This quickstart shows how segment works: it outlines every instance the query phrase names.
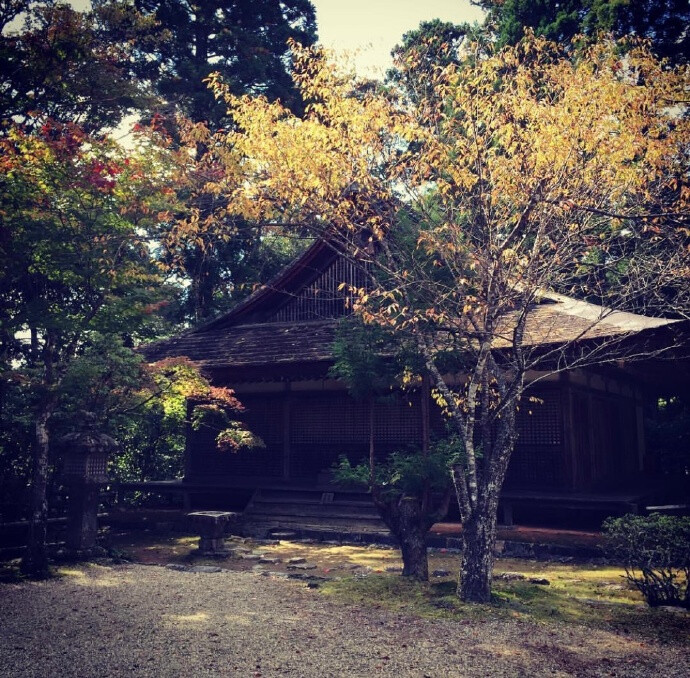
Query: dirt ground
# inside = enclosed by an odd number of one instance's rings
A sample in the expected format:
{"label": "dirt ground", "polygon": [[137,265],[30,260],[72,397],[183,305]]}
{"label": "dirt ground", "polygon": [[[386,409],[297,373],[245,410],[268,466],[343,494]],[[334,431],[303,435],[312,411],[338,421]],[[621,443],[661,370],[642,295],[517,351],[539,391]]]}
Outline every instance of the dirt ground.
{"label": "dirt ground", "polygon": [[399,577],[400,560],[395,549],[287,541],[264,542],[230,539],[231,556],[219,560],[199,559],[195,552],[197,539],[190,534],[111,533],[111,554],[125,556],[132,561],[61,565],[58,577],[43,583],[18,581],[0,584],[0,660],[4,675],[15,677],[224,676],[449,676],[690,676],[690,618],[683,612],[649,609],[622,578],[620,569],[588,563],[497,560],[496,600],[493,606],[463,606],[454,595],[458,554],[442,551],[430,553],[431,583],[419,585]]}

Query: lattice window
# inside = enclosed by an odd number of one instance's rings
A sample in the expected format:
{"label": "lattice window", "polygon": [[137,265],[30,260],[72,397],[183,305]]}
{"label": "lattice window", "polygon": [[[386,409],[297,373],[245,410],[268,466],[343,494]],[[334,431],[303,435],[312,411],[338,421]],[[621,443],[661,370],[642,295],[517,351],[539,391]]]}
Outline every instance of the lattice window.
{"label": "lattice window", "polygon": [[421,444],[421,412],[419,404],[419,397],[411,401],[404,396],[391,398],[391,400],[375,403],[375,440],[384,443],[388,443],[401,446]]}
{"label": "lattice window", "polygon": [[[237,452],[220,451],[214,442],[219,429],[212,427],[202,427],[197,431],[191,431],[188,443],[190,447],[190,464],[188,477],[192,479],[217,480],[226,477],[250,476],[279,477],[282,473],[282,443],[272,442],[273,434],[269,433],[270,427],[251,427],[266,442],[266,448],[243,449]],[[277,422],[278,426],[282,420],[278,418]]]}
{"label": "lattice window", "polygon": [[535,394],[542,402],[531,402],[526,398],[522,401],[517,420],[517,427],[519,435],[517,443],[518,446],[546,445],[560,445],[562,441],[562,415],[560,393],[555,391],[545,391]]}
{"label": "lattice window", "polygon": [[[291,442],[299,444],[320,444],[330,447],[353,444],[367,444],[369,436],[369,406],[367,402],[354,400],[345,394],[325,394],[295,399],[291,404]],[[374,437],[376,443],[404,446],[410,444],[419,444],[421,437],[421,416],[418,402],[411,407],[406,399],[395,397],[390,400],[375,403],[374,420]]]}
{"label": "lattice window", "polygon": [[310,444],[315,443],[336,446],[340,444],[359,443],[368,439],[368,411],[366,403],[354,400],[343,394],[323,394],[297,398],[291,402],[291,442],[299,444]]}
{"label": "lattice window", "polygon": [[261,437],[267,445],[274,443],[279,444],[283,442],[283,398],[260,396],[241,396],[240,400],[246,409],[240,416],[242,420],[250,431]]}
{"label": "lattice window", "polygon": [[562,448],[558,446],[521,447],[517,446],[511,457],[506,482],[506,487],[531,487],[545,489],[561,487],[565,481],[565,472]]}
{"label": "lattice window", "polygon": [[[362,269],[343,257],[339,257],[310,284],[297,293],[295,297],[273,315],[271,320],[288,322],[337,318],[348,314],[351,300],[351,295],[348,288],[352,286],[361,288],[366,286],[366,277]],[[343,283],[346,285],[343,289],[339,289]]]}
{"label": "lattice window", "polygon": [[544,389],[530,394],[539,398],[542,402],[530,402],[527,398],[523,399],[517,419],[517,426],[519,435],[514,452],[511,458],[505,486],[511,487],[558,488],[565,482],[565,472],[562,442],[563,437],[561,399],[560,391]]}

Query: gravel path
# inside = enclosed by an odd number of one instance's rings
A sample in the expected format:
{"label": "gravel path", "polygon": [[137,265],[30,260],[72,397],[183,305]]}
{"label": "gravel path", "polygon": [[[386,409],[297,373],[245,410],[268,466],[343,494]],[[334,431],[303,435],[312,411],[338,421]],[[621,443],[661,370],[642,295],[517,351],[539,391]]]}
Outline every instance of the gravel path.
{"label": "gravel path", "polygon": [[129,565],[112,567],[94,566],[76,569],[72,575],[46,582],[0,585],[0,675],[10,678],[184,677],[227,676],[259,677],[288,676],[303,678],[392,676],[439,677],[472,676],[690,676],[690,660],[682,647],[654,645],[620,635],[571,626],[542,627],[523,621],[458,622],[425,620],[368,608],[348,607],[330,602],[326,597],[297,583],[240,572],[200,573],[179,572],[156,566]]}

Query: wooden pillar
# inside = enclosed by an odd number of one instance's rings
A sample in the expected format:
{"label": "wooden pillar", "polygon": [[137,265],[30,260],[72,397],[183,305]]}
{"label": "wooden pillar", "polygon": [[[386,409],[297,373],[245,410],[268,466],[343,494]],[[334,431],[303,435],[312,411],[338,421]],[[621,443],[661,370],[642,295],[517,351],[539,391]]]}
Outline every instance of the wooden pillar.
{"label": "wooden pillar", "polygon": [[650,469],[645,469],[646,459],[646,445],[644,425],[644,410],[642,398],[639,389],[635,389],[635,405],[636,431],[637,452],[638,460],[638,470],[642,471]]}
{"label": "wooden pillar", "polygon": [[185,444],[183,462],[183,478],[187,478],[190,474],[191,468],[191,446],[194,433],[191,422],[195,403],[187,399],[186,408],[185,439]]}
{"label": "wooden pillar", "polygon": [[561,391],[562,422],[563,428],[562,451],[564,463],[566,487],[569,489],[574,489],[576,484],[577,472],[577,441],[575,428],[577,424],[574,413],[574,399],[569,374],[565,372],[560,373]]}
{"label": "wooden pillar", "polygon": [[421,406],[421,420],[422,442],[422,450],[424,457],[429,453],[430,436],[430,383],[428,375],[424,374],[422,378],[422,382],[420,398]]}
{"label": "wooden pillar", "polygon": [[290,382],[286,382],[285,387],[285,392],[283,400],[283,471],[282,475],[285,480],[290,479],[291,473],[290,425],[291,403],[291,387]]}
{"label": "wooden pillar", "polygon": [[596,460],[598,448],[596,437],[596,433],[601,434],[601,427],[599,424],[600,416],[595,406],[594,397],[592,390],[588,390],[587,395],[588,427],[588,448],[587,455],[580,460],[588,466],[586,473],[586,487],[590,488],[595,481],[597,468]]}

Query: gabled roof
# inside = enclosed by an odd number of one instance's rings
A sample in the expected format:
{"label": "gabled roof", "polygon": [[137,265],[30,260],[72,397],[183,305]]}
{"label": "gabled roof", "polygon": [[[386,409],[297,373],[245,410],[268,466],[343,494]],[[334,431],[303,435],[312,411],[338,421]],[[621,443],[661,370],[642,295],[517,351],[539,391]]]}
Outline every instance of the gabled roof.
{"label": "gabled roof", "polygon": [[297,291],[310,283],[337,257],[337,253],[325,241],[319,240],[310,245],[304,252],[286,266],[271,280],[259,288],[229,311],[197,328],[191,332],[204,332],[246,323],[261,322],[268,311],[274,311],[291,300]]}
{"label": "gabled roof", "polygon": [[[226,368],[331,362],[333,358],[332,350],[338,319],[332,319],[292,322],[271,322],[276,311],[290,302],[302,290],[316,279],[339,256],[326,242],[317,241],[275,277],[230,311],[213,320],[176,337],[151,344],[142,349],[149,361],[183,355],[205,368]],[[655,318],[614,310],[554,293],[543,293],[541,301],[529,311],[524,336],[525,346],[555,346],[576,342],[645,334],[682,322],[685,327],[686,322],[664,318]],[[495,343],[498,348],[509,347],[516,316],[509,313]]]}
{"label": "gabled roof", "polygon": [[[544,293],[542,297],[542,302],[534,306],[529,312],[525,328],[524,343],[528,346],[563,344],[579,341],[619,337],[636,334],[682,322],[678,320],[665,318],[656,318],[615,310],[555,293]],[[514,314],[508,314],[505,319],[505,326],[498,331],[499,338],[496,344],[499,348],[511,346],[511,336],[516,319]]]}
{"label": "gabled roof", "polygon": [[[326,362],[333,360],[332,346],[335,339],[338,319],[298,323],[257,323],[206,328],[202,331],[194,331],[146,346],[144,352],[148,360],[154,361],[173,356],[185,356],[203,367],[239,367],[293,363]],[[529,313],[524,336],[524,346],[550,346],[582,341],[646,334],[658,328],[667,327],[680,321],[665,319],[653,319],[626,313],[618,317],[614,312],[600,320],[591,316],[581,315],[582,308],[573,307],[565,301],[535,306]],[[510,346],[510,328],[507,321],[505,330],[495,344],[499,349]]]}

